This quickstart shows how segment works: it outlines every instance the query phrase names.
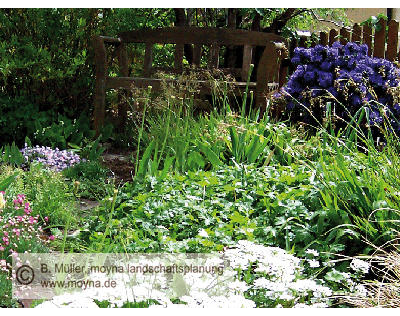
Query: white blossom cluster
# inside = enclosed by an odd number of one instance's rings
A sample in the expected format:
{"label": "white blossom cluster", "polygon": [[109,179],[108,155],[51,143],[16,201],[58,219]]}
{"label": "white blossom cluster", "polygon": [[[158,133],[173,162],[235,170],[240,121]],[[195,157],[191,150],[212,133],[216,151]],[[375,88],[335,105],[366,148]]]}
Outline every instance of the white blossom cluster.
{"label": "white blossom cluster", "polygon": [[[135,275],[134,283],[127,275],[120,275],[125,283],[130,285],[122,290],[99,288],[89,288],[74,294],[66,294],[55,297],[51,300],[38,305],[38,307],[93,307],[97,306],[94,300],[110,302],[111,307],[120,307],[127,302],[142,302],[150,300],[154,300],[159,303],[150,307],[242,307],[247,308],[256,307],[253,296],[260,290],[271,303],[269,307],[291,306],[296,307],[328,307],[329,303],[328,297],[332,295],[332,291],[321,283],[314,280],[306,279],[302,273],[302,260],[277,247],[267,247],[243,240],[238,242],[236,246],[225,250],[222,257],[215,257],[213,264],[225,264],[225,269],[221,279],[216,280],[215,276],[204,274],[188,273],[180,276],[173,284],[179,284],[178,289],[170,284],[166,277],[158,276],[152,279],[139,274]],[[248,284],[240,278],[240,273],[247,270],[257,276],[253,283]],[[105,277],[102,273],[90,275],[94,279],[101,279]],[[178,297],[179,301],[171,299]],[[279,304],[274,302],[279,300]]]}

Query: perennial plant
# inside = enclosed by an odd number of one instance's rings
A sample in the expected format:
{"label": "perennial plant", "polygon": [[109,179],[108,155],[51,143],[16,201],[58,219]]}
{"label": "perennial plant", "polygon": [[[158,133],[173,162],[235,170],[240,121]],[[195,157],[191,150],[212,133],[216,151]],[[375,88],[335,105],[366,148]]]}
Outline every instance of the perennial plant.
{"label": "perennial plant", "polygon": [[[360,109],[364,108],[367,113],[367,125],[383,127],[385,116],[395,131],[400,134],[400,125],[397,119],[400,114],[399,93],[399,70],[394,63],[384,59],[369,57],[368,52],[368,45],[350,42],[345,45],[335,42],[331,47],[318,45],[312,48],[296,48],[291,62],[297,67],[282,91],[275,96],[279,98],[275,102],[283,101],[286,111],[290,113],[292,121],[300,121],[313,124],[322,122],[328,110],[327,106],[330,101],[334,108],[334,114],[348,123],[352,117],[358,114]],[[344,126],[341,122],[335,123]]]}

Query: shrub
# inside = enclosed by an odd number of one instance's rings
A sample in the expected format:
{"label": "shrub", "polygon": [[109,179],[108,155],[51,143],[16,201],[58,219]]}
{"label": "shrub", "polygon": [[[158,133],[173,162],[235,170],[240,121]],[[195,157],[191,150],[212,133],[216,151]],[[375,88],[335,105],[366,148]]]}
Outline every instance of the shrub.
{"label": "shrub", "polygon": [[[296,48],[291,62],[297,66],[288,83],[277,97],[286,103],[286,108],[293,121],[300,121],[313,124],[322,122],[327,110],[327,104],[330,100],[337,117],[347,121],[358,114],[361,107],[365,109],[367,116],[367,123],[373,126],[382,126],[386,115],[396,132],[400,132],[400,126],[395,117],[400,114],[400,108],[397,88],[399,84],[399,71],[393,63],[384,59],[368,57],[368,48],[366,44],[361,45],[351,42],[345,45],[335,42],[331,47],[319,45],[309,49],[301,48]],[[342,126],[341,122],[337,122],[338,126]]]}

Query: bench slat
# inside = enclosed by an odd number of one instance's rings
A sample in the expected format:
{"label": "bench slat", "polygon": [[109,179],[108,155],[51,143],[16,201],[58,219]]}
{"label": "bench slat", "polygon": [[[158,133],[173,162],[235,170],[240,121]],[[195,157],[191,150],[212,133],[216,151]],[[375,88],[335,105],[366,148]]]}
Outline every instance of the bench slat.
{"label": "bench slat", "polygon": [[196,66],[200,66],[202,50],[202,45],[200,44],[196,44],[194,45],[193,56],[193,64]]}
{"label": "bench slat", "polygon": [[218,68],[219,64],[219,57],[220,45],[219,45],[215,43],[211,45],[209,55],[208,63],[208,67],[209,69],[213,69]]}
{"label": "bench slat", "polygon": [[179,44],[198,44],[211,45],[216,43],[220,45],[236,45],[241,46],[245,45],[262,46],[266,46],[269,41],[282,41],[282,37],[276,34],[234,29],[189,27],[174,27],[170,28],[145,29],[130,31],[120,33],[119,36],[125,43],[146,43],[148,42],[164,44],[172,43]]}
{"label": "bench slat", "polygon": [[252,61],[252,57],[253,47],[249,45],[246,45],[244,46],[243,57],[242,71],[241,75],[242,81],[247,81],[249,73],[250,67],[250,65]]}
{"label": "bench slat", "polygon": [[[106,86],[107,89],[116,89],[120,88],[127,89],[132,89],[133,87],[138,88],[148,88],[146,87],[151,86],[156,90],[161,88],[162,82],[172,83],[176,81],[173,79],[155,79],[143,78],[121,77],[112,77],[108,78],[107,77]],[[196,81],[196,83],[200,84],[201,88],[200,89],[201,93],[206,93],[211,92],[211,87],[208,86],[206,81]],[[243,89],[247,86],[245,82],[236,82],[232,84],[237,88]],[[252,82],[249,84],[249,88],[255,88],[257,83]]]}
{"label": "bench slat", "polygon": [[149,76],[151,72],[152,68],[153,49],[153,43],[149,43],[146,43],[145,54],[144,62],[143,73],[145,76]]}
{"label": "bench slat", "polygon": [[183,68],[184,47],[184,44],[176,44],[174,56],[174,67],[175,71],[179,73],[182,72]]}
{"label": "bench slat", "polygon": [[[146,88],[151,85],[155,90],[161,88],[162,82],[172,83],[176,81],[173,79],[157,79],[125,77],[109,77],[106,81],[106,89],[117,89],[121,88],[125,89],[140,88]],[[201,85],[200,92],[203,93],[210,93],[213,89],[207,83],[207,81],[194,81]],[[230,82],[236,90],[235,93],[242,93],[246,86],[247,82]],[[268,89],[272,91],[278,87],[278,83],[273,82],[268,84]],[[256,89],[256,82],[249,82],[249,89],[252,90]]]}

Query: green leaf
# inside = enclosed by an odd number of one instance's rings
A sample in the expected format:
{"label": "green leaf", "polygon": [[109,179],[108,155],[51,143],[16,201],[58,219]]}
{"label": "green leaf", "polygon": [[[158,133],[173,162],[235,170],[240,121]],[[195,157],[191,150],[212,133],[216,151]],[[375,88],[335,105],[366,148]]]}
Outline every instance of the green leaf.
{"label": "green leaf", "polygon": [[220,166],[223,164],[221,160],[218,157],[210,148],[205,145],[201,143],[198,144],[198,145],[203,153],[207,156],[206,157],[214,167]]}
{"label": "green leaf", "polygon": [[155,140],[152,140],[146,149],[141,160],[140,160],[138,172],[135,176],[144,177],[147,170],[148,164],[150,160],[151,156],[151,154],[155,145]]}
{"label": "green leaf", "polygon": [[14,174],[8,177],[0,182],[0,191],[4,191],[13,183],[16,178],[18,174],[18,172],[15,172]]}

